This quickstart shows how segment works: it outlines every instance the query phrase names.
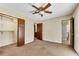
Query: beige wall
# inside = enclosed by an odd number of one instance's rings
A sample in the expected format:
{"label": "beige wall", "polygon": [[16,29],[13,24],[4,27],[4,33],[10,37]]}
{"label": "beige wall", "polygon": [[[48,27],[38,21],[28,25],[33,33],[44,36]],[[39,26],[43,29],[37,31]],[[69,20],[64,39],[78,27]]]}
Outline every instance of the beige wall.
{"label": "beige wall", "polygon": [[33,41],[34,41],[34,25],[33,21],[29,20],[26,20],[25,25],[25,43],[29,43]]}
{"label": "beige wall", "polygon": [[[28,19],[27,19],[26,15],[20,14],[18,11],[12,10],[8,8],[4,8],[0,6],[0,12],[4,14],[10,15],[15,17],[25,19],[25,43],[29,43],[33,41],[34,39],[34,33],[33,35],[34,32],[34,28],[33,21],[32,21]],[[9,40],[9,42],[7,42],[8,40],[7,38],[6,43],[5,45],[16,43],[16,41],[15,41],[11,40],[13,41]],[[5,43],[2,43],[2,44],[0,44],[1,46],[5,46],[3,45],[1,45]],[[2,41],[1,38],[0,41]],[[16,35],[15,34],[15,36],[16,36]]]}
{"label": "beige wall", "polygon": [[79,4],[78,6],[73,14],[74,20],[75,33],[75,35],[74,40],[75,38],[74,43],[74,48],[79,55]]}
{"label": "beige wall", "polygon": [[54,20],[45,21],[43,24],[43,40],[54,42],[61,43],[62,42],[61,37],[62,39],[61,32],[61,21],[60,20],[52,19]]}
{"label": "beige wall", "polygon": [[62,23],[61,25],[62,20],[66,20],[70,19],[71,16],[62,16],[64,17],[53,18],[48,20],[42,21],[35,21],[35,23],[43,23],[43,40],[49,41],[52,42],[62,43]]}

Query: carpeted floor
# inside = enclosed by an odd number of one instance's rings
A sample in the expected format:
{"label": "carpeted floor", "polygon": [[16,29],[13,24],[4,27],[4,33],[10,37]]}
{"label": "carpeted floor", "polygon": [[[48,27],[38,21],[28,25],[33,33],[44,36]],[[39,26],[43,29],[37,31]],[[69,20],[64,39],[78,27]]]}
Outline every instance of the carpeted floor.
{"label": "carpeted floor", "polygon": [[10,45],[3,47],[0,48],[0,55],[3,56],[77,56],[76,52],[73,50],[75,49],[73,49],[69,46],[55,43],[53,43],[45,41],[35,40],[34,42],[27,44],[21,47],[17,47],[16,44]]}

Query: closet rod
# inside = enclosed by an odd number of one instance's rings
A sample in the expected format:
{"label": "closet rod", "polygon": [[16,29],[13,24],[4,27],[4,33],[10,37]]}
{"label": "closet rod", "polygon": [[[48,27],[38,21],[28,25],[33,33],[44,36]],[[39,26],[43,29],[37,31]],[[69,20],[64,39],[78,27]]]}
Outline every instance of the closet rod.
{"label": "closet rod", "polygon": [[6,14],[0,13],[0,15],[3,15],[9,17],[16,18],[18,17],[14,17]]}

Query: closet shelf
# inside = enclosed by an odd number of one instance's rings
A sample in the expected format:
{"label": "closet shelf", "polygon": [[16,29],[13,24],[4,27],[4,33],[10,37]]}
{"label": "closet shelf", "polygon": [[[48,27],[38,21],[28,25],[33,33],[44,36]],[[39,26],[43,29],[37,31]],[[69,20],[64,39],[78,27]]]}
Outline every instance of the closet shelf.
{"label": "closet shelf", "polygon": [[0,32],[14,32],[14,30],[0,30]]}

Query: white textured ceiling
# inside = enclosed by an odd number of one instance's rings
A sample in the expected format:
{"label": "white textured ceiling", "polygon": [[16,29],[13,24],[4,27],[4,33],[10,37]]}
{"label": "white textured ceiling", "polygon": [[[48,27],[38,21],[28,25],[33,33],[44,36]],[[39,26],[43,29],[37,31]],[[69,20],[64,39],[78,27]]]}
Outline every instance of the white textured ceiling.
{"label": "white textured ceiling", "polygon": [[[30,11],[35,10],[37,10],[35,8],[31,7],[32,6],[28,3],[2,3],[4,4],[0,4],[0,6],[5,7],[9,9],[11,9],[20,13],[24,15],[26,15],[27,18],[34,20],[46,20],[51,18],[63,16],[72,14],[72,13],[77,5],[78,4],[72,3],[52,3],[52,6],[47,9],[51,11],[54,13],[50,14],[44,13],[44,16],[42,17],[38,14],[32,15],[34,14],[30,13]],[[38,7],[42,5],[42,3],[36,3],[38,4],[31,3],[37,6]]]}

